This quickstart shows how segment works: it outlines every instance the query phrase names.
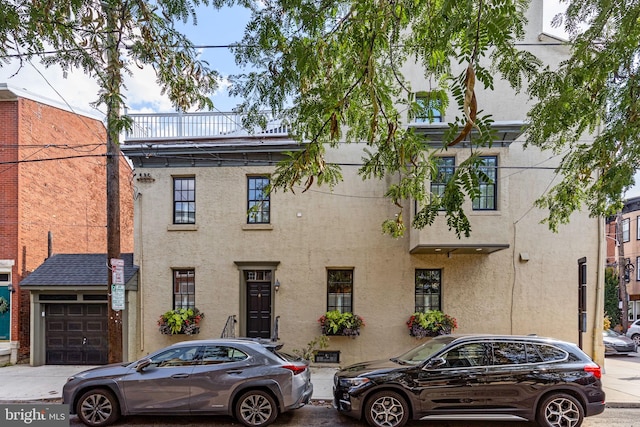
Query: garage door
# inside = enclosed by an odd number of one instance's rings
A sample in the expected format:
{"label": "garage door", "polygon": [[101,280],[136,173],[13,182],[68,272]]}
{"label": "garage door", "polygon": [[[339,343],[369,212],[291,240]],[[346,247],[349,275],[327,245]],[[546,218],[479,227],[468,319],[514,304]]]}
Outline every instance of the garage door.
{"label": "garage door", "polygon": [[107,304],[46,304],[45,309],[46,364],[63,365],[93,365],[106,364],[108,359]]}

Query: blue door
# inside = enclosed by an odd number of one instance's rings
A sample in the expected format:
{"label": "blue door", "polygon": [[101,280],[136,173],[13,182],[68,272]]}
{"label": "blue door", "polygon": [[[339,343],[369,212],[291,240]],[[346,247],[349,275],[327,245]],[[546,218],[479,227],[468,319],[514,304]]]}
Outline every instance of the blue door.
{"label": "blue door", "polygon": [[7,286],[0,286],[0,340],[10,340],[10,326],[11,310],[10,303],[11,299],[10,297],[10,293]]}

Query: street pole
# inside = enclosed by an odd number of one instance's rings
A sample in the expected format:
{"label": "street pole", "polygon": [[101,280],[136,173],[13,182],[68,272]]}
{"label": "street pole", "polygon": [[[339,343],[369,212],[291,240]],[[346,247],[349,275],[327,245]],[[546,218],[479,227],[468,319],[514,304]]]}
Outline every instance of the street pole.
{"label": "street pole", "polygon": [[623,329],[623,332],[628,329],[628,300],[626,283],[626,271],[627,267],[626,263],[624,247],[624,239],[622,225],[623,220],[621,212],[618,212],[616,220],[616,230],[617,228],[616,236],[618,251],[618,264],[619,286],[619,298],[621,305],[620,323]]}
{"label": "street pole", "polygon": [[107,150],[106,163],[107,233],[107,262],[109,266],[107,283],[108,301],[108,363],[118,363],[123,361],[122,328],[122,314],[120,310],[114,310],[112,303],[112,287],[113,283],[111,259],[120,259],[120,205],[119,182],[119,162],[120,158],[118,121],[120,120],[120,93],[122,81],[121,73],[122,65],[120,61],[115,20],[116,8],[106,1],[102,3],[108,24],[106,85],[107,93]]}

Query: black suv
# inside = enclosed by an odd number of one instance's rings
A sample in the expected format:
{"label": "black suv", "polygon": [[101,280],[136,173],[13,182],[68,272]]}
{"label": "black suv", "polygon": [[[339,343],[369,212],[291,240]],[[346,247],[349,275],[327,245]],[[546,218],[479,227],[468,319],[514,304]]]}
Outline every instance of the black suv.
{"label": "black suv", "polygon": [[418,420],[442,419],[457,420],[534,420],[543,427],[579,427],[585,417],[602,413],[605,407],[605,396],[601,382],[601,368],[575,344],[536,336],[510,336],[480,335],[466,336],[442,335],[432,339],[402,355],[388,360],[355,364],[342,369],[334,375],[334,407],[343,413],[358,419],[364,417],[371,426],[402,427],[409,419]]}

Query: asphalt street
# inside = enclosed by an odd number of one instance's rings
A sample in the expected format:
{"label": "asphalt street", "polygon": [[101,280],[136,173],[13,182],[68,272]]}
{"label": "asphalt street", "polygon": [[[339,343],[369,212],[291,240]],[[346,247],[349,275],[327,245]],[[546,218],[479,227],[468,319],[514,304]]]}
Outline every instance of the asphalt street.
{"label": "asphalt street", "polygon": [[[367,423],[357,421],[339,414],[332,407],[326,405],[310,405],[289,413],[281,414],[272,426],[277,427],[366,427]],[[186,427],[237,427],[242,425],[230,417],[214,417],[208,416],[196,417],[192,416],[184,417],[145,417],[138,416],[123,418],[112,426],[121,426],[173,427],[177,426]],[[582,427],[640,427],[640,408],[607,408],[604,413],[597,416],[585,418]],[[413,421],[408,423],[406,427],[537,427],[537,424],[529,422],[464,421],[431,421],[427,422]],[[76,416],[70,420],[70,426],[83,426]]]}

